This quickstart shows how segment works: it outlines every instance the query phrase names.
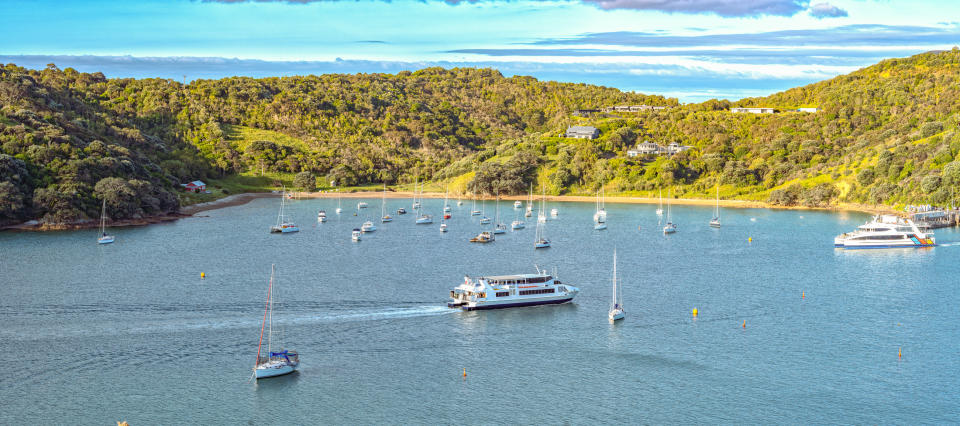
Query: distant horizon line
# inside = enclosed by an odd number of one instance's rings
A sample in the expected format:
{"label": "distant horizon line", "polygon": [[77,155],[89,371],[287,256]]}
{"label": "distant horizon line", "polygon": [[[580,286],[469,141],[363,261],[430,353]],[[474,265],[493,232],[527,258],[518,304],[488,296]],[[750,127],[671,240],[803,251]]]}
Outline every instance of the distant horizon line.
{"label": "distant horizon line", "polygon": [[[702,84],[710,81],[711,73],[705,70],[698,76],[643,75],[630,68],[630,64],[581,64],[590,68],[580,73],[560,68],[571,64],[526,62],[484,61],[453,61],[447,60],[421,61],[347,59],[337,57],[332,60],[281,60],[212,56],[155,56],[76,54],[21,54],[13,55],[0,53],[0,63],[11,64],[32,70],[41,70],[51,63],[61,69],[71,68],[84,73],[102,73],[108,78],[162,78],[184,83],[200,80],[213,80],[235,77],[261,78],[328,75],[333,74],[386,74],[395,75],[402,72],[413,72],[436,67],[447,69],[461,68],[492,69],[507,78],[518,76],[531,77],[541,81],[576,84],[587,84],[613,88],[623,92],[674,98],[681,104],[696,104],[711,100],[736,102],[745,98],[763,97],[846,74],[811,76],[818,78],[772,80],[776,85],[768,88],[702,87],[657,87],[655,83],[645,89],[617,83],[639,80],[662,82],[685,80]],[[771,82],[753,76],[740,80]]]}

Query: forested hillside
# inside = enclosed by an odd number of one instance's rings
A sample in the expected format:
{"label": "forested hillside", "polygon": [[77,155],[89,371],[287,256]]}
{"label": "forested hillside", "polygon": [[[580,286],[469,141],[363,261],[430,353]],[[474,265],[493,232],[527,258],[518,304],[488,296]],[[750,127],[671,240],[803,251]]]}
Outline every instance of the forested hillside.
{"label": "forested hillside", "polygon": [[[428,178],[446,165],[483,148],[490,143],[555,128],[574,109],[589,105],[628,103],[677,104],[675,99],[627,93],[604,87],[539,81],[529,77],[506,78],[490,69],[427,69],[411,73],[312,76],[258,79],[240,78],[195,81],[187,85],[169,80],[106,79],[99,73],[87,74],[51,66],[38,72],[7,64],[0,73],[0,225],[38,217],[50,223],[78,221],[98,217],[100,201],[106,198],[111,218],[120,219],[171,212],[177,209],[176,185],[196,179],[214,178],[252,170],[289,173],[306,171],[348,185],[370,182],[395,182]],[[238,142],[237,133],[267,136],[259,140]]]}
{"label": "forested hillside", "polygon": [[[680,197],[711,197],[717,184],[724,198],[762,200],[785,205],[827,206],[840,202],[876,204],[955,203],[960,180],[960,53],[957,49],[888,60],[844,76],[760,98],[681,105],[674,99],[630,93],[604,87],[539,81],[529,77],[506,78],[491,69],[427,69],[410,73],[198,80],[187,84],[164,79],[109,79],[68,69],[29,70],[8,64],[0,72],[0,225],[36,218],[52,223],[97,219],[104,198],[113,219],[133,218],[175,211],[183,199],[176,185],[194,180],[266,173],[303,176],[297,182],[335,181],[342,185],[373,183],[402,184],[425,179],[452,190],[492,194],[524,193],[532,184],[554,194],[590,194],[605,186],[607,193],[654,196],[658,189],[671,189]],[[673,155],[627,157],[627,152],[641,141],[692,146],[689,150]],[[576,109],[639,104],[671,106],[665,111],[573,115]],[[560,136],[569,125],[593,125],[602,131],[597,140],[570,139]],[[777,107],[783,112],[763,115],[729,112],[731,106]],[[799,107],[819,107],[816,113],[789,112]]]}

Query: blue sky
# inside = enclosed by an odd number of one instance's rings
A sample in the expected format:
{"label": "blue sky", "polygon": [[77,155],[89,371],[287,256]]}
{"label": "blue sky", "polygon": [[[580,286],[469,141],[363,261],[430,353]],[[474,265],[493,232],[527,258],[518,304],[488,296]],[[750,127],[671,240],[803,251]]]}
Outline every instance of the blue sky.
{"label": "blue sky", "polygon": [[763,95],[845,73],[889,57],[897,57],[960,45],[960,2],[925,0],[495,0],[342,0],[207,0],[75,1],[4,0],[0,20],[0,61],[36,68],[51,62],[83,71],[101,71],[111,77],[217,78],[234,75],[264,76],[338,72],[394,72],[431,66],[495,67],[507,75],[522,74],[544,79],[597,84],[676,97],[685,102]]}

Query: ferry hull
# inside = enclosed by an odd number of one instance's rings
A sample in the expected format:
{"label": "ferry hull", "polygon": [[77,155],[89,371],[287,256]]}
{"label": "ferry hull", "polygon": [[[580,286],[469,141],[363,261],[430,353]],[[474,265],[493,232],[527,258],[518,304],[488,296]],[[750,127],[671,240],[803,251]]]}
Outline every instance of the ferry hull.
{"label": "ferry hull", "polygon": [[849,250],[854,249],[880,249],[903,248],[919,248],[934,247],[936,246],[935,242],[930,244],[910,244],[888,245],[855,245],[835,244],[834,248],[847,249]]}
{"label": "ferry hull", "polygon": [[569,302],[573,300],[573,297],[549,300],[530,301],[518,302],[511,302],[491,304],[477,305],[475,306],[463,305],[462,309],[467,311],[480,310],[486,310],[507,308],[516,307],[524,307],[540,305],[561,304]]}

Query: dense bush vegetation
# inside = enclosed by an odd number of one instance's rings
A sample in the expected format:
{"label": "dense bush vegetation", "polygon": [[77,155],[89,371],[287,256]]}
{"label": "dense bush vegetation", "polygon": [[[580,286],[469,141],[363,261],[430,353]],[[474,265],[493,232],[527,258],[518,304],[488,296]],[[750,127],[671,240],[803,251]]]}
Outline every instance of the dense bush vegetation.
{"label": "dense bush vegetation", "polygon": [[[675,99],[629,93],[606,87],[538,81],[529,77],[505,77],[491,69],[426,69],[415,72],[250,79],[197,80],[187,85],[163,79],[109,79],[68,69],[29,70],[9,64],[0,69],[0,225],[36,217],[53,223],[97,218],[104,199],[113,218],[132,218],[177,210],[177,183],[256,171],[298,174],[296,185],[309,189],[317,177],[343,185],[442,180],[460,185],[450,189],[492,194],[525,193],[532,183],[552,193],[592,193],[604,185],[609,193],[675,188],[684,196],[711,196],[714,186],[721,185],[725,197],[764,200],[783,205],[829,206],[837,202],[897,204],[956,202],[960,172],[960,52],[956,49],[888,60],[844,76],[760,98],[678,105]],[[572,110],[620,104],[670,105],[667,111],[573,117]],[[627,157],[626,150],[647,140],[664,145],[674,142],[693,148],[675,155]],[[803,106],[819,106],[819,113],[786,112],[764,115],[729,113],[729,106],[771,106],[787,111]],[[602,131],[596,141],[557,137],[569,125],[593,125]]]}

